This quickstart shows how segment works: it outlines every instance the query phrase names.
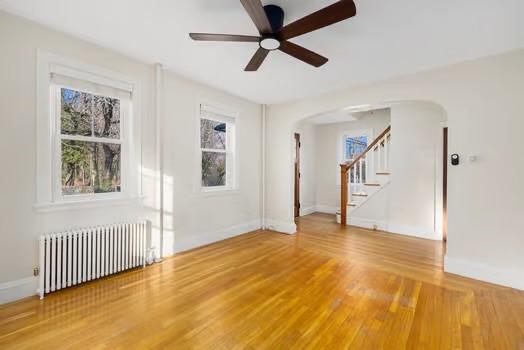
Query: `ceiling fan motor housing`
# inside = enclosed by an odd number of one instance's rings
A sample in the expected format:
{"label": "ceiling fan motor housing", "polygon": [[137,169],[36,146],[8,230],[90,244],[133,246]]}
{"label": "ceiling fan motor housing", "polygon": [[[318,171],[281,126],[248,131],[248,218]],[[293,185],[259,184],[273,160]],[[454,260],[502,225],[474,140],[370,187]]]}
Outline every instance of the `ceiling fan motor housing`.
{"label": "ceiling fan motor housing", "polygon": [[278,32],[283,27],[284,21],[284,12],[282,8],[276,5],[265,5],[264,8],[266,14],[274,33]]}

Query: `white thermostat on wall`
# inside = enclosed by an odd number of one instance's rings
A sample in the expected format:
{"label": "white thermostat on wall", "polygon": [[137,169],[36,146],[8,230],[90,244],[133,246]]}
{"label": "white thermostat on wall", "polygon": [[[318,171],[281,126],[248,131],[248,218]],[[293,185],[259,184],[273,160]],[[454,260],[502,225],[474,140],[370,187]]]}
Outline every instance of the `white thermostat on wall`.
{"label": "white thermostat on wall", "polygon": [[452,154],[451,157],[451,164],[455,166],[458,165],[459,165],[459,155],[457,154]]}

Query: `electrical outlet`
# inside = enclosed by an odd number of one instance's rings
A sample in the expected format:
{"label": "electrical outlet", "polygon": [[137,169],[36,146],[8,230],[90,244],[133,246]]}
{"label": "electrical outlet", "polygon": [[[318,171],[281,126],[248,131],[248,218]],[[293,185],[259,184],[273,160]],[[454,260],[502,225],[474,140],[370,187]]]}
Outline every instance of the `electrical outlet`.
{"label": "electrical outlet", "polygon": [[39,267],[35,267],[33,270],[33,275],[36,276],[34,277],[39,276],[40,272],[40,271]]}

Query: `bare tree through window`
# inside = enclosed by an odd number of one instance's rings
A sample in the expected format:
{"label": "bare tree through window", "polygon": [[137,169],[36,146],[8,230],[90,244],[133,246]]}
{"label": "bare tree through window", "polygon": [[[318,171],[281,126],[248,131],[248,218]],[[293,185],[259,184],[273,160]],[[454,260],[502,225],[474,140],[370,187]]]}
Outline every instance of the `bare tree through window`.
{"label": "bare tree through window", "polygon": [[61,155],[62,173],[61,179],[63,195],[117,192],[121,192],[121,125],[120,120],[121,116],[119,99],[82,92],[67,88],[60,88]]}
{"label": "bare tree through window", "polygon": [[211,187],[226,186],[227,138],[227,127],[226,123],[216,121],[208,119],[201,118],[200,130],[202,155],[202,187]]}

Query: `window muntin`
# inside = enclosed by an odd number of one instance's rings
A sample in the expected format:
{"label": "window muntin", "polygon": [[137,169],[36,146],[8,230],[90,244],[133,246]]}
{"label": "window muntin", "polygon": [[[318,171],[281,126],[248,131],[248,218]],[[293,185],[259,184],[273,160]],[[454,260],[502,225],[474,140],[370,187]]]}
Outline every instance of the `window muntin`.
{"label": "window muntin", "polygon": [[200,141],[199,139],[201,157],[200,172],[200,182],[202,190],[211,190],[230,189],[234,188],[235,156],[234,142],[235,134],[235,122],[233,118],[221,113],[217,113],[209,107],[201,106],[199,132]]}
{"label": "window muntin", "polygon": [[95,94],[63,86],[56,86],[59,117],[58,138],[59,145],[58,149],[60,166],[60,195],[64,197],[71,197],[77,195],[88,195],[121,192],[122,178],[121,174],[122,164],[121,100],[117,98]]}
{"label": "window muntin", "polygon": [[365,151],[368,146],[368,137],[364,135],[360,136],[345,136],[343,144],[344,148],[343,152],[345,161],[350,161],[355,159],[361,154]]}
{"label": "window muntin", "polygon": [[[344,135],[342,140],[342,144],[343,150],[342,149],[343,159],[344,162],[351,162],[354,160],[366,150],[368,146],[369,139],[368,135],[357,133],[359,134],[348,135]],[[367,161],[363,160],[358,166],[354,167],[352,171],[350,171],[349,180],[351,184],[356,183],[365,182],[367,177],[367,170],[368,166]]]}

